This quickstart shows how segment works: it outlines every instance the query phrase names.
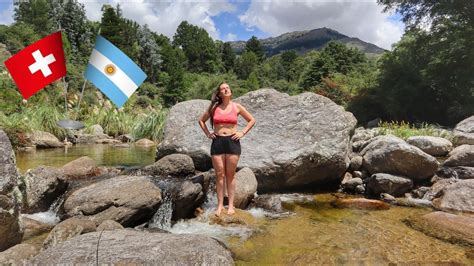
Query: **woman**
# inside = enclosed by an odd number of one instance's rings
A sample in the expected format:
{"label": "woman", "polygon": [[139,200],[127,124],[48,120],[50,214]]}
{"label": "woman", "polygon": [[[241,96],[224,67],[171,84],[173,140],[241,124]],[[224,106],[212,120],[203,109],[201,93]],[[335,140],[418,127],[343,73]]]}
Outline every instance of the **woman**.
{"label": "woman", "polygon": [[[211,99],[211,103],[208,109],[201,115],[199,123],[208,138],[212,139],[211,152],[212,163],[215,170],[217,179],[216,183],[216,187],[218,199],[218,206],[215,215],[219,216],[224,208],[223,204],[224,198],[224,178],[226,176],[228,197],[228,207],[227,214],[231,215],[235,213],[234,203],[235,185],[235,175],[237,164],[241,154],[240,139],[249,132],[255,123],[254,117],[241,105],[231,101],[232,91],[227,83],[221,83],[213,93]],[[241,131],[237,131],[237,118],[239,114],[248,122],[246,127]],[[215,131],[210,133],[206,125],[206,121],[211,118],[211,125]]]}

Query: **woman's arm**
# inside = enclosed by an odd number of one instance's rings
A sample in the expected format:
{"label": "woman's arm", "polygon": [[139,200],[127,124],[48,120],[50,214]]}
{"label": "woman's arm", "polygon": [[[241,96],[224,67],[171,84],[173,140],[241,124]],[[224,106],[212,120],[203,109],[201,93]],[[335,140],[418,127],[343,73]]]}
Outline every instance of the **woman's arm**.
{"label": "woman's arm", "polygon": [[255,124],[256,122],[255,118],[240,104],[237,104],[237,106],[239,110],[239,114],[248,122],[246,126],[242,131],[243,135],[246,135]]}
{"label": "woman's arm", "polygon": [[207,127],[206,122],[210,117],[208,112],[206,110],[201,116],[199,120],[199,124],[202,129],[208,138],[215,138],[215,135],[212,133],[210,133]]}

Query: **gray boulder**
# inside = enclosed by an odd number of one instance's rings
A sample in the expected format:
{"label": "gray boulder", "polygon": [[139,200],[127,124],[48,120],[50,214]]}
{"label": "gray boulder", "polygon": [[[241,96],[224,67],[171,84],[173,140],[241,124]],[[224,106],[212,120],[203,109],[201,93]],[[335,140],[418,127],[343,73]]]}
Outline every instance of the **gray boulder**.
{"label": "gray boulder", "polygon": [[62,170],[64,174],[67,179],[82,179],[93,176],[96,174],[97,169],[97,165],[95,161],[91,158],[87,156],[83,156],[81,157],[69,162],[63,166],[61,170]]}
{"label": "gray boulder", "polygon": [[28,265],[28,260],[31,259],[39,253],[39,248],[31,244],[24,243],[18,244],[0,253],[0,265]]}
{"label": "gray boulder", "polygon": [[236,173],[235,177],[236,187],[234,199],[234,204],[236,208],[245,209],[253,198],[257,190],[258,183],[254,174],[250,168],[246,167]]}
{"label": "gray boulder", "polygon": [[411,145],[415,146],[419,148],[423,151],[433,156],[444,156],[449,153],[453,146],[449,140],[440,137],[426,136],[413,136],[408,138],[407,142]]}
{"label": "gray boulder", "polygon": [[382,173],[373,174],[373,175],[365,180],[366,184],[366,189],[369,195],[379,197],[381,193],[387,193],[393,196],[397,197],[402,196],[413,189],[413,181],[410,179],[405,177]]}
{"label": "gray boulder", "polygon": [[418,148],[410,145],[401,139],[390,135],[376,137],[362,150],[361,154],[364,158],[363,163],[364,168],[368,170],[371,174],[378,173],[386,173],[394,175],[399,175],[408,177],[414,180],[421,180],[431,178],[437,170],[439,163],[434,157],[424,152]]}
{"label": "gray boulder", "polygon": [[446,178],[465,179],[474,179],[474,167],[460,166],[458,166],[450,167],[443,166],[436,172],[435,177],[438,178]]}
{"label": "gray boulder", "polygon": [[64,174],[61,169],[45,166],[41,166],[32,170],[28,170],[23,179],[25,190],[26,200],[23,213],[31,213],[44,211],[48,210],[50,206],[56,198],[65,192],[67,188],[67,183],[64,179]]}
{"label": "gray boulder", "polygon": [[[143,232],[133,229],[124,229],[120,230],[96,232],[80,235],[62,243],[53,248],[45,250],[31,260],[30,263],[35,265],[38,264],[50,265],[65,264],[71,265],[80,264],[92,265],[93,264],[123,265],[127,264],[140,265],[233,265],[233,260],[230,251],[220,242],[212,238],[200,235],[184,234],[177,234],[151,233]],[[101,235],[99,243],[98,256],[96,258],[97,246],[100,233]]]}
{"label": "gray boulder", "polygon": [[55,246],[75,236],[83,234],[90,232],[94,232],[96,230],[96,226],[94,222],[89,220],[77,218],[73,217],[61,222],[54,227],[48,235],[46,239],[44,240],[42,250],[44,250]]}
{"label": "gray boulder", "polygon": [[161,200],[161,194],[160,189],[151,182],[148,177],[140,176],[119,176],[101,181],[79,189],[71,193],[66,199],[63,206],[66,217],[81,216],[87,216],[94,221],[98,225],[106,220],[113,220],[125,226],[130,226],[136,224],[140,224],[150,219],[153,214],[157,209]]}
{"label": "gray boulder", "polygon": [[190,156],[183,154],[172,154],[164,157],[159,160],[153,164],[143,168],[143,172],[150,175],[166,176],[167,175],[179,177],[184,177],[190,175],[194,173],[195,169],[192,158]]}
{"label": "gray boulder", "polygon": [[18,172],[17,172],[15,156],[10,142],[4,131],[0,129],[0,252],[12,246],[21,242],[23,232],[20,226],[19,214],[20,210],[20,203],[18,197],[15,195],[18,190],[17,184],[18,180]]}
{"label": "gray boulder", "polygon": [[445,211],[460,211],[465,212],[474,213],[474,179],[469,179],[467,180],[460,180],[452,184],[445,186],[441,193],[440,192],[441,196],[433,199],[433,205],[438,209]]}
{"label": "gray boulder", "polygon": [[64,145],[57,137],[52,134],[48,132],[38,131],[34,131],[28,135],[29,137],[37,148],[54,148],[63,147]]}
{"label": "gray boulder", "polygon": [[[327,98],[316,94],[307,92],[294,96],[290,96],[272,89],[262,89],[248,93],[234,100],[241,104],[256,118],[257,123],[251,132],[241,139],[242,153],[239,163],[238,168],[249,167],[254,173],[258,181],[258,191],[282,190],[301,187],[309,185],[338,184],[349,164],[348,154],[351,150],[350,143],[350,135],[356,124],[356,120],[353,115]],[[203,100],[193,100],[179,103],[172,107],[165,123],[164,139],[159,145],[157,151],[157,159],[161,158],[169,154],[182,153],[189,155],[193,160],[197,170],[206,171],[212,167],[210,156],[210,148],[211,140],[205,136],[198,124],[199,117],[206,111],[211,101]],[[246,121],[240,117],[238,127],[242,128],[246,125]]]}
{"label": "gray boulder", "polygon": [[282,212],[283,210],[281,199],[279,195],[277,194],[262,194],[264,195],[259,195],[255,198],[252,201],[249,206],[250,207],[262,208],[262,209],[273,212]]}
{"label": "gray boulder", "polygon": [[465,119],[457,124],[454,130],[454,135],[455,141],[457,145],[465,144],[474,145],[474,115]]}
{"label": "gray boulder", "polygon": [[465,144],[457,147],[449,153],[449,158],[444,161],[443,165],[446,166],[474,166],[474,145],[469,145]]}

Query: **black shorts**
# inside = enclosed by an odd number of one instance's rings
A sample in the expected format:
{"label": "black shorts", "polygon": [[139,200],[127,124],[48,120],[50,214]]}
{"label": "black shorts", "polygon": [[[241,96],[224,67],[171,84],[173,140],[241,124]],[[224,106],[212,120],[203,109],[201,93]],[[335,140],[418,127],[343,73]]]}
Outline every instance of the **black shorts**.
{"label": "black shorts", "polygon": [[211,150],[211,155],[226,154],[235,154],[240,155],[241,153],[241,149],[240,140],[234,140],[232,139],[232,135],[226,136],[217,136],[216,134],[216,138],[212,139]]}

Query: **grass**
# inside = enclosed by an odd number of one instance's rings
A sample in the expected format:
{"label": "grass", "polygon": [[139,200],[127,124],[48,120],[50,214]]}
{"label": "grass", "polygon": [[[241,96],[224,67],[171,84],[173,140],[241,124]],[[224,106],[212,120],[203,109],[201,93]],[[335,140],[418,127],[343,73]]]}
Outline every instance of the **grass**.
{"label": "grass", "polygon": [[412,136],[429,136],[440,137],[450,140],[448,141],[453,141],[453,136],[449,133],[440,129],[434,125],[426,123],[422,123],[420,126],[416,126],[407,122],[403,121],[399,122],[395,121],[389,122],[380,122],[378,126],[379,126],[379,134],[384,135],[391,134],[396,136],[405,140]]}
{"label": "grass", "polygon": [[140,117],[137,122],[133,127],[132,136],[136,139],[146,138],[150,139],[154,141],[161,141],[163,137],[164,129],[164,123],[166,119],[167,113],[166,109],[158,111],[154,111],[149,114],[145,116]]}

